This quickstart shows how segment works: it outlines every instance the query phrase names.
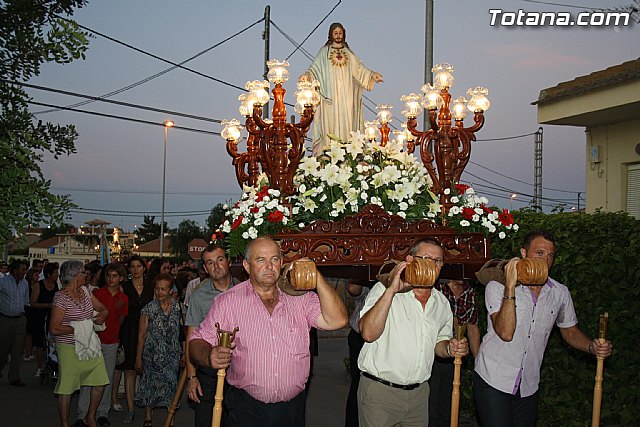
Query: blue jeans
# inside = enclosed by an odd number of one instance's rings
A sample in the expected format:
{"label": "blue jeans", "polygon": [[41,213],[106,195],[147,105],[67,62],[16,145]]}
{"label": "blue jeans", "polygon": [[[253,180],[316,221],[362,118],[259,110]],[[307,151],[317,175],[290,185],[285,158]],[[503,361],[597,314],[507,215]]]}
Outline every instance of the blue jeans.
{"label": "blue jeans", "polygon": [[476,405],[480,422],[483,427],[535,427],[537,416],[539,396],[538,391],[529,397],[522,398],[519,391],[514,395],[497,390],[488,384],[474,371],[473,383],[473,387]]}

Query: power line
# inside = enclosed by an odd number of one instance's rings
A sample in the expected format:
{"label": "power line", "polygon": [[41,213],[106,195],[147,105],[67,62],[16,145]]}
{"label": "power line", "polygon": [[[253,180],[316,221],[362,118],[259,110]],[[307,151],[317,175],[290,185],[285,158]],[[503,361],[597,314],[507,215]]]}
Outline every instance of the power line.
{"label": "power line", "polygon": [[[103,193],[139,194],[157,195],[162,194],[160,191],[138,190],[110,189],[101,189],[79,188],[56,187],[50,189],[51,191],[62,192],[80,192]],[[183,191],[165,191],[165,194],[193,196],[237,196],[239,193],[229,193],[207,192]],[[241,192],[240,188],[237,192]]]}
{"label": "power line", "polygon": [[[148,211],[135,211],[117,210],[113,210],[94,208],[84,208],[78,207],[73,209],[83,211],[88,210],[92,211],[108,213],[122,213],[135,214],[148,213]],[[199,214],[203,212],[209,213],[210,209],[205,211],[201,210],[181,211],[173,211],[168,213],[179,214]]]}
{"label": "power line", "polygon": [[[22,86],[45,91],[66,95],[89,99],[93,102],[96,101],[149,111],[156,112],[193,119],[198,120],[216,123],[221,123],[221,120],[168,110],[120,101],[112,100],[94,96],[42,86],[0,79],[3,82]],[[85,102],[66,107],[63,109],[69,109],[75,106],[88,104]],[[46,110],[49,111],[59,111],[59,109]]]}
{"label": "power line", "polygon": [[286,59],[288,60],[308,39],[317,29],[331,14],[337,7],[341,4],[342,0],[339,0],[334,6],[325,16],[307,36],[296,48]]}
{"label": "power line", "polygon": [[[78,27],[102,37],[133,50],[158,60],[172,65],[200,76],[239,90],[246,91],[245,88],[235,85],[205,74],[191,68],[189,68],[146,51],[129,44],[121,41],[77,23]],[[62,17],[59,18],[69,21],[69,19]],[[262,22],[262,18],[261,20],[257,22]]]}
{"label": "power line", "polygon": [[[531,186],[534,186],[534,184],[521,180],[512,177],[502,173],[496,171],[486,167],[473,161],[469,161],[469,163],[475,165],[479,167],[495,174],[514,181]],[[545,187],[541,187],[546,190],[553,191],[569,193],[582,193],[582,191],[578,191],[564,190]]]}
{"label": "power line", "polygon": [[[96,215],[106,216],[125,217],[134,217],[139,218],[145,215],[159,215],[160,213],[151,212],[138,214],[115,213],[111,214],[94,211],[81,211],[74,209],[70,209],[70,212],[75,213],[81,214]],[[173,214],[165,212],[165,217],[184,217],[184,214]],[[210,211],[201,213],[196,215],[206,215],[210,214]],[[192,216],[196,214],[188,214]]]}
{"label": "power line", "polygon": [[[221,41],[175,65],[155,74],[116,90],[100,96],[100,98],[107,98],[144,84],[173,70],[201,56],[246,31],[264,20],[262,17],[261,19],[247,27]],[[85,101],[70,105],[67,107],[76,107],[85,105],[97,101],[95,100]],[[46,110],[34,113],[35,114],[42,114],[57,111],[57,109],[52,109],[50,110]]]}
{"label": "power line", "polygon": [[491,141],[497,141],[515,139],[531,136],[537,133],[537,131],[531,133],[514,136],[486,139],[477,139],[476,142],[479,142],[484,141],[482,142]]}
{"label": "power line", "polygon": [[584,6],[565,4],[535,0],[521,0],[521,1],[540,4],[556,6],[571,8],[585,9],[592,10],[606,10],[602,8],[597,8]]}
{"label": "power line", "polygon": [[[115,115],[84,110],[67,107],[45,103],[37,102],[30,99],[29,103],[35,105],[43,106],[51,108],[58,108],[58,109],[82,113],[102,117],[116,119],[138,123],[151,125],[164,127],[164,123],[160,122],[156,122]],[[222,135],[218,132],[209,131],[174,125],[173,129],[183,130],[193,132],[219,136]]]}

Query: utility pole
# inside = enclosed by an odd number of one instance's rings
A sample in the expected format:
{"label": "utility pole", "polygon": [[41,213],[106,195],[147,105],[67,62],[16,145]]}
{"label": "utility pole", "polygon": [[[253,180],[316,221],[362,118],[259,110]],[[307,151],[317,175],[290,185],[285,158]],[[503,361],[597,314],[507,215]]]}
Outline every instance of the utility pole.
{"label": "utility pole", "polygon": [[[425,59],[424,80],[424,84],[433,83],[433,76],[432,72],[433,64],[433,26],[434,4],[433,0],[426,0],[425,34]],[[423,114],[423,130],[425,131],[430,128],[428,114]]]}
{"label": "utility pole", "polygon": [[534,135],[534,191],[533,208],[539,212],[542,211],[542,152],[543,132],[543,128],[539,127],[538,131]]}
{"label": "utility pole", "polygon": [[[270,60],[270,5],[266,5],[264,13],[264,23],[263,40],[265,41],[264,54],[264,72],[263,76],[264,80],[268,80],[267,77],[269,70],[267,65],[267,61]],[[267,102],[263,108],[263,118],[269,118],[269,103]]]}

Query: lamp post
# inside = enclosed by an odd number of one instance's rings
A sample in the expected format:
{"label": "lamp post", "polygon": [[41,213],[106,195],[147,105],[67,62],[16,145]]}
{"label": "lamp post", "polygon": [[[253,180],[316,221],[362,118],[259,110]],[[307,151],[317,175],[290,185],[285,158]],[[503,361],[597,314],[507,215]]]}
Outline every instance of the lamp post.
{"label": "lamp post", "polygon": [[513,209],[512,205],[513,201],[517,196],[517,194],[516,193],[512,193],[510,197],[510,209],[508,210],[512,211]]}
{"label": "lamp post", "polygon": [[176,124],[171,120],[167,120],[163,122],[164,128],[164,139],[163,162],[163,169],[162,192],[161,222],[160,239],[160,244],[159,255],[161,259],[163,256],[164,234],[164,225],[165,203],[165,196],[166,174],[167,141],[168,133],[168,128],[172,127]]}

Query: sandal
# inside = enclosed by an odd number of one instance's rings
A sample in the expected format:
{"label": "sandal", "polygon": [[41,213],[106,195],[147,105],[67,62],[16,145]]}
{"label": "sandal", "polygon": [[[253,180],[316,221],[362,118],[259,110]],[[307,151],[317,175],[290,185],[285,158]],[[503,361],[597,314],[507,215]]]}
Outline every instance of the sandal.
{"label": "sandal", "polygon": [[123,424],[132,424],[135,414],[135,412],[133,411],[127,411],[124,416],[123,419]]}
{"label": "sandal", "polygon": [[143,424],[143,427],[152,427],[152,420],[145,420]]}

